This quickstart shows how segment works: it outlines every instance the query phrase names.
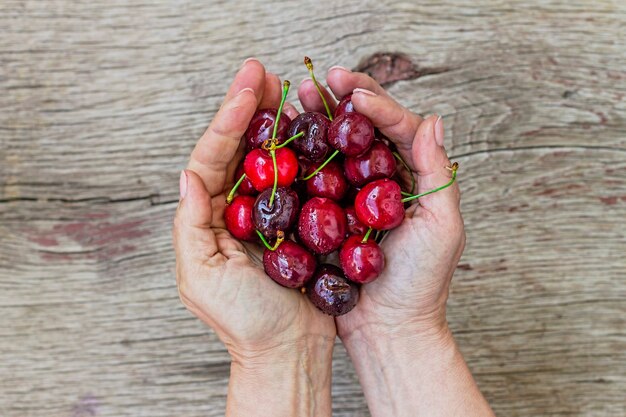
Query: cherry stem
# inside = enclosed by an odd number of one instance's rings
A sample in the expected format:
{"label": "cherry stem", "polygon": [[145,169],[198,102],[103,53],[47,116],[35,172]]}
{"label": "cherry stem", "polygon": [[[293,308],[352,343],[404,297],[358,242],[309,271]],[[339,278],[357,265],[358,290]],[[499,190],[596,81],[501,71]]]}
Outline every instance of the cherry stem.
{"label": "cherry stem", "polygon": [[277,131],[282,111],[290,86],[290,82],[286,79],[283,83],[283,88],[281,100],[277,113],[273,128],[272,139],[276,138]]}
{"label": "cherry stem", "polygon": [[277,164],[276,153],[274,149],[273,149],[269,151],[272,158],[273,165],[274,171],[274,182],[269,202],[269,207],[272,208],[274,202],[275,196],[277,190],[278,182],[278,169]]}
{"label": "cherry stem", "polygon": [[335,150],[331,156],[321,165],[314,171],[310,174],[302,179],[306,181],[310,179],[313,177],[320,171],[334,158],[338,155],[340,151],[339,150]]}
{"label": "cherry stem", "polygon": [[373,229],[372,230],[371,226],[365,234],[361,242],[362,243],[366,243]]}
{"label": "cherry stem", "polygon": [[230,204],[232,201],[234,197],[234,195],[236,191],[246,177],[245,172],[238,180],[233,187],[227,197],[226,202],[228,204]]}
{"label": "cherry stem", "polygon": [[304,58],[304,62],[308,70],[312,80],[314,83],[323,103],[329,118],[332,122],[333,118],[329,107],[324,95],[321,89],[319,84],[316,79],[313,70],[313,66],[312,61],[309,57],[305,56]]}
{"label": "cherry stem", "polygon": [[408,172],[411,179],[411,195],[414,193],[415,189],[415,178],[411,170],[406,162],[398,152],[392,152],[392,153],[401,163],[407,171]]}
{"label": "cherry stem", "polygon": [[411,196],[414,194],[407,192],[401,191],[401,195],[406,196]]}
{"label": "cherry stem", "polygon": [[400,201],[403,203],[417,199],[426,195],[431,194],[444,189],[448,187],[453,184],[456,178],[456,174],[458,169],[458,164],[456,161],[451,167],[447,168],[452,171],[452,177],[450,181],[446,184],[436,188],[417,195],[410,196],[403,199]]}
{"label": "cherry stem", "polygon": [[276,148],[276,136],[279,123],[282,112],[283,107],[289,90],[290,83],[287,79],[283,83],[283,90],[280,104],[277,113],[274,125],[272,137],[270,141],[271,144],[269,148],[269,151],[272,158],[274,171],[274,182],[269,202],[269,207],[272,208],[274,201],[276,192],[278,185],[278,170],[275,150]]}
{"label": "cherry stem", "polygon": [[301,137],[304,136],[304,132],[301,132],[291,137],[281,144],[279,145],[274,145],[275,149],[279,149],[284,147],[296,139]]}
{"label": "cherry stem", "polygon": [[256,230],[256,232],[263,244],[267,249],[271,251],[275,251],[280,245],[284,240],[284,232],[283,232],[279,230],[277,233],[277,238],[275,244],[272,246],[268,243],[264,235],[258,230]]}

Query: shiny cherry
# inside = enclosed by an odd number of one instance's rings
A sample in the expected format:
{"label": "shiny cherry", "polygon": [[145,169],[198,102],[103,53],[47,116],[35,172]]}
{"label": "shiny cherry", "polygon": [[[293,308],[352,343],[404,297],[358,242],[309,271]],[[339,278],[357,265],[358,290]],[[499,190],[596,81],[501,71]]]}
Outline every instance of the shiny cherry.
{"label": "shiny cherry", "polygon": [[303,131],[305,136],[295,139],[291,146],[300,154],[313,161],[319,162],[324,160],[330,149],[327,139],[327,135],[328,129],[331,123],[329,119],[321,113],[315,112],[305,112],[298,115],[291,123],[288,130],[288,137],[291,137]]}
{"label": "shiny cherry", "polygon": [[339,248],[345,238],[347,227],[347,221],[345,213],[339,205],[330,199],[318,197],[314,197],[303,205],[298,222],[298,230],[299,238],[306,247],[316,254],[328,254]]}
{"label": "shiny cherry", "polygon": [[400,225],[404,218],[405,213],[403,205],[400,186],[395,181],[388,179],[380,179],[367,184],[360,190],[355,199],[355,211],[358,218],[363,224],[376,230],[390,230]]}
{"label": "shiny cherry", "polygon": [[[341,164],[332,160],[318,172],[313,177],[306,181],[306,189],[309,196],[325,197],[339,202],[344,196],[348,190],[349,186],[344,174]],[[320,163],[315,163],[306,171],[305,175],[309,175],[321,165]]]}
{"label": "shiny cherry", "polygon": [[[256,190],[260,192],[268,188],[272,188],[274,184],[274,170],[273,161],[269,151],[262,149],[254,149],[246,155],[244,162],[244,172]],[[298,161],[294,152],[290,148],[280,148],[275,150],[278,170],[278,187],[287,187],[291,185],[297,176],[298,170]]]}
{"label": "shiny cherry", "polygon": [[370,148],[374,140],[374,128],[370,120],[365,116],[359,113],[352,112],[350,113],[345,113],[333,120],[328,130],[328,142],[332,147],[348,156],[356,156],[361,154]]}
{"label": "shiny cherry", "polygon": [[334,114],[334,118],[336,118],[340,116],[345,113],[355,112],[353,104],[351,100],[353,94],[349,94],[341,99],[335,109]]}
{"label": "shiny cherry", "polygon": [[353,206],[349,206],[344,209],[346,214],[347,221],[348,235],[359,235],[363,236],[366,232],[368,228],[360,221],[356,215],[355,210]]}
{"label": "shiny cherry", "polygon": [[316,269],[317,263],[316,258],[311,253],[301,246],[294,242],[286,240],[281,243],[275,251],[265,249],[263,259],[263,263],[265,271],[274,281],[283,286],[290,288],[300,288],[312,277]]}
{"label": "shiny cherry", "polygon": [[379,141],[375,141],[371,148],[361,155],[352,157],[347,157],[344,162],[344,166],[345,176],[352,185],[359,187],[367,183],[377,179],[392,177],[396,171],[396,161],[394,155],[386,145]]}
{"label": "shiny cherry", "polygon": [[224,212],[224,218],[226,227],[233,236],[238,239],[248,241],[256,241],[258,238],[252,216],[253,209],[255,202],[255,197],[244,195],[239,195],[234,198],[231,203],[226,205]]}
{"label": "shiny cherry", "polygon": [[385,261],[383,252],[379,245],[372,239],[368,239],[366,242],[362,242],[363,237],[360,235],[355,235],[349,237],[343,244],[339,253],[340,264],[346,277],[356,283],[363,284],[371,282],[377,278],[381,273],[385,265]]}
{"label": "shiny cherry", "polygon": [[323,264],[308,283],[306,287],[306,293],[310,301],[320,310],[326,314],[334,316],[339,316],[347,313],[353,309],[359,298],[359,289],[357,285],[347,279],[339,268],[333,265],[327,264]]}
{"label": "shiny cherry", "polygon": [[291,229],[297,219],[299,204],[299,199],[295,191],[287,187],[278,187],[276,191],[274,202],[270,208],[269,201],[271,197],[272,189],[269,188],[262,192],[256,199],[252,213],[252,218],[255,228],[268,238],[276,237],[279,230],[285,233]]}
{"label": "shiny cherry", "polygon": [[[237,189],[237,193],[241,195],[246,195],[257,196],[258,192],[248,178],[246,176]],[[238,166],[235,173],[234,181],[237,182],[244,173],[243,160]]]}
{"label": "shiny cherry", "polygon": [[[271,139],[277,113],[277,109],[259,109],[253,116],[244,135],[248,151],[253,149],[260,148],[265,140]],[[278,145],[290,137],[286,134],[292,119],[282,112],[278,125],[276,137],[278,140]]]}

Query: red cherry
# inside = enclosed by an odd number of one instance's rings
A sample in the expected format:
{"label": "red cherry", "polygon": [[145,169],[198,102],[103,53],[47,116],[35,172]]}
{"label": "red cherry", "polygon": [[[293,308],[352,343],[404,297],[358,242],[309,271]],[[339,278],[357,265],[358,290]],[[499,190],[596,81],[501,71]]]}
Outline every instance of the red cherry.
{"label": "red cherry", "polygon": [[341,99],[336,108],[334,112],[334,118],[336,118],[342,115],[343,114],[351,112],[355,112],[353,104],[351,100],[353,94],[349,94]]}
{"label": "red cherry", "polygon": [[[258,194],[257,190],[254,187],[247,176],[241,183],[237,189],[237,193],[241,195],[249,195],[254,196]],[[234,182],[238,181],[240,177],[244,174],[243,159],[238,166],[235,173]]]}
{"label": "red cherry", "polygon": [[[311,178],[305,182],[308,196],[326,197],[336,201],[341,200],[348,190],[349,186],[344,175],[341,165],[335,161],[331,161]],[[306,176],[310,174],[318,168],[322,164],[316,163],[309,167],[305,175]]]}
{"label": "red cherry", "polygon": [[405,214],[401,193],[401,188],[395,181],[388,179],[381,179],[372,182],[364,186],[357,195],[355,201],[355,211],[358,218],[363,224],[376,230],[389,230],[398,226],[402,223]]}
{"label": "red cherry", "polygon": [[298,230],[299,238],[306,247],[316,254],[328,254],[339,248],[345,237],[347,226],[347,222],[345,213],[339,205],[331,200],[326,198],[314,197],[305,203],[301,211],[298,222]]}
{"label": "red cherry", "polygon": [[248,241],[256,241],[257,237],[256,230],[252,216],[253,209],[255,202],[255,197],[244,195],[239,195],[234,198],[231,203],[226,205],[224,212],[224,218],[226,225],[226,227],[235,238]]}
{"label": "red cherry", "polygon": [[367,227],[360,221],[356,215],[355,210],[353,206],[345,207],[345,211],[347,220],[348,234],[353,235],[362,235],[366,233]]}
{"label": "red cherry", "polygon": [[328,142],[332,147],[348,156],[356,156],[361,154],[370,148],[374,140],[374,128],[370,120],[365,116],[359,113],[352,112],[350,113],[345,113],[332,121],[328,131]]}
{"label": "red cherry", "polygon": [[358,285],[348,280],[339,268],[330,264],[321,264],[313,278],[307,283],[306,294],[310,301],[320,310],[326,314],[337,316],[345,314],[352,310],[358,301],[359,297],[359,289]]}
{"label": "red cherry", "polygon": [[381,273],[384,267],[385,262],[383,252],[379,245],[373,240],[368,240],[362,243],[362,236],[355,235],[348,238],[344,243],[339,253],[340,264],[347,278],[357,283],[363,284],[371,282],[377,278]]}
{"label": "red cherry", "polygon": [[[259,109],[253,116],[244,135],[248,150],[260,148],[265,140],[271,139],[277,113],[277,109]],[[282,143],[288,138],[287,133],[291,120],[286,114],[282,113],[278,125],[276,137],[278,140],[278,144]]]}
{"label": "red cherry", "polygon": [[[256,190],[260,192],[274,186],[274,168],[272,158],[269,151],[261,149],[254,149],[245,156],[244,163],[244,172]],[[288,148],[280,148],[275,150],[278,170],[278,187],[289,187],[294,181],[298,172],[298,161],[294,152]]]}
{"label": "red cherry", "polygon": [[276,250],[272,251],[267,249],[264,252],[263,263],[265,271],[274,281],[283,286],[290,288],[300,288],[312,277],[316,269],[317,263],[316,258],[309,252],[301,246],[291,241],[283,241]]}
{"label": "red cherry", "polygon": [[392,177],[396,171],[396,161],[392,152],[386,145],[379,141],[376,141],[369,150],[358,156],[354,157],[347,157],[344,163],[344,168],[346,177],[351,184],[358,187],[377,179]]}

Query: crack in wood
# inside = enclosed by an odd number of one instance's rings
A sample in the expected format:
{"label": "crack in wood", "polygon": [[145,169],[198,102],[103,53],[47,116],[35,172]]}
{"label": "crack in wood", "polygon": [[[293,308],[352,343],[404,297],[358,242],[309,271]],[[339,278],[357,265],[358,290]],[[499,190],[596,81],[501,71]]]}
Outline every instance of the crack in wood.
{"label": "crack in wood", "polygon": [[420,67],[412,62],[411,58],[407,54],[395,52],[378,52],[363,59],[354,69],[354,71],[362,72],[368,74],[384,87],[387,87],[399,81],[416,79],[424,76],[444,73],[453,70],[449,67]]}

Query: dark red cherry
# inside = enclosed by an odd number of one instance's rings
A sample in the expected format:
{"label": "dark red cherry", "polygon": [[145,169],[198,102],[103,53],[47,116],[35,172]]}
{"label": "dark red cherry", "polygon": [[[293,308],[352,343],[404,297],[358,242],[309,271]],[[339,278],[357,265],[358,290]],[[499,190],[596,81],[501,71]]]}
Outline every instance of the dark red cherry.
{"label": "dark red cherry", "polygon": [[281,243],[277,249],[273,251],[266,249],[264,252],[263,263],[265,271],[274,281],[283,286],[290,288],[300,288],[312,277],[315,271],[317,264],[316,258],[304,248],[294,242],[286,240]]}
{"label": "dark red cherry", "polygon": [[339,248],[345,237],[347,226],[347,222],[345,213],[339,205],[330,199],[317,197],[314,197],[306,202],[302,208],[298,222],[298,230],[299,238],[306,247],[316,254],[328,254]]}
{"label": "dark red cherry", "polygon": [[404,218],[405,213],[402,199],[400,186],[394,181],[389,179],[380,179],[367,184],[358,193],[355,200],[355,211],[358,218],[363,224],[376,230],[390,230],[400,225]]}
{"label": "dark red cherry", "polygon": [[368,228],[360,221],[356,215],[355,210],[353,206],[349,206],[344,209],[346,214],[348,231],[348,235],[359,235],[363,236],[366,232]]}
{"label": "dark red cherry", "polygon": [[[331,161],[311,178],[306,181],[307,193],[310,196],[324,197],[329,198],[335,201],[340,201],[344,196],[348,190],[349,186],[344,175],[341,164],[335,161]],[[322,163],[315,163],[309,167],[305,175],[308,175],[315,171]]]}
{"label": "dark red cherry", "polygon": [[255,228],[268,238],[276,237],[279,230],[287,233],[295,223],[298,214],[299,204],[299,200],[296,192],[289,188],[285,187],[279,187],[276,192],[274,202],[270,208],[269,201],[271,197],[272,189],[268,188],[259,195],[255,202],[252,214],[252,218]]}
{"label": "dark red cherry", "polygon": [[347,157],[344,162],[345,176],[352,185],[359,187],[367,183],[377,179],[392,177],[396,171],[396,161],[392,152],[386,145],[379,141],[375,141],[371,148],[361,155],[353,157]]}
{"label": "dark red cherry", "polygon": [[353,94],[349,94],[341,99],[338,104],[334,112],[334,118],[336,118],[340,116],[345,113],[355,112],[353,104],[351,100]]}
{"label": "dark red cherry", "polygon": [[359,113],[353,112],[346,113],[333,120],[328,130],[328,143],[334,148],[349,156],[356,156],[361,154],[370,148],[374,140],[374,128],[370,120],[365,116]]}
{"label": "dark red cherry", "polygon": [[226,205],[224,212],[224,218],[226,225],[226,227],[233,236],[238,239],[248,241],[254,241],[258,239],[252,217],[253,208],[255,203],[255,197],[244,195],[235,196],[231,203]]}
{"label": "dark red cherry", "polygon": [[[248,151],[256,148],[260,148],[264,141],[271,138],[277,113],[277,109],[259,109],[253,116],[244,135]],[[279,144],[288,139],[287,133],[291,120],[285,113],[282,113],[279,122],[276,136]]]}
{"label": "dark red cherry", "polygon": [[[247,176],[241,183],[237,191],[240,195],[247,195],[256,196],[258,193]],[[243,160],[238,166],[236,170],[234,180],[236,183],[244,173]]]}
{"label": "dark red cherry", "polygon": [[[268,188],[272,188],[274,184],[274,170],[273,161],[269,151],[262,149],[254,149],[247,154],[244,160],[244,172],[256,190],[260,192]],[[294,152],[290,148],[280,148],[275,150],[278,170],[278,187],[287,187],[291,185],[295,179],[298,172],[298,161]]]}
{"label": "dark red cherry", "polygon": [[385,261],[383,252],[379,245],[372,239],[362,242],[362,235],[355,235],[349,237],[343,244],[339,253],[340,264],[347,278],[357,283],[362,284],[371,282],[377,278],[381,273],[385,265]]}
{"label": "dark red cherry", "polygon": [[313,161],[318,162],[323,161],[331,148],[328,143],[327,138],[328,129],[331,123],[329,119],[321,113],[315,112],[306,112],[298,115],[291,123],[288,130],[288,137],[292,137],[301,132],[305,132],[303,136],[294,140],[291,145],[298,153]]}
{"label": "dark red cherry", "polygon": [[323,264],[308,283],[306,289],[306,293],[310,301],[320,310],[326,314],[334,316],[339,316],[347,313],[353,309],[357,302],[359,297],[359,289],[357,285],[347,279],[339,268],[333,265],[327,264]]}

